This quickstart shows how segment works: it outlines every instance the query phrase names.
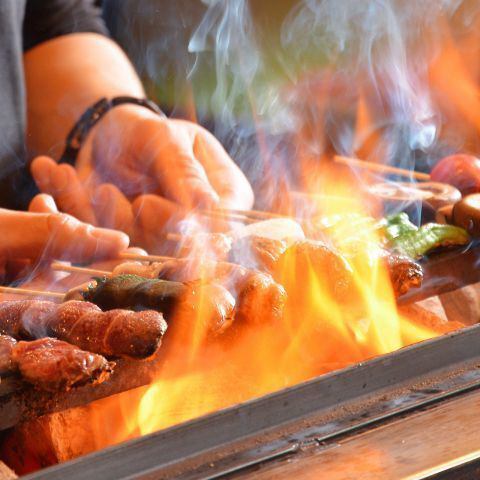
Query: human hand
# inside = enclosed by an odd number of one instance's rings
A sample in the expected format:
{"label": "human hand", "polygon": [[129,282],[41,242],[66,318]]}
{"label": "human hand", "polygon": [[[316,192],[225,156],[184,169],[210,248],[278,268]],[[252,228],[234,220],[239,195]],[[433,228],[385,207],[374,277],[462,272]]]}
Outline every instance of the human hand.
{"label": "human hand", "polygon": [[81,151],[76,167],[83,182],[94,173],[97,182],[115,184],[129,199],[144,194],[155,194],[178,205],[189,209],[199,207],[217,207],[243,209],[251,208],[253,201],[253,192],[243,173],[234,163],[214,136],[197,124],[182,120],[164,119],[145,108],[132,105],[121,105],[109,111],[94,128]]}
{"label": "human hand", "polygon": [[[253,202],[253,194],[250,186],[242,173],[211,134],[199,126],[187,121],[162,119],[145,108],[129,106],[115,107],[95,128],[80,153],[76,169],[66,164],[59,165],[47,157],[39,157],[33,161],[31,168],[32,174],[41,191],[52,195],[61,209],[86,222],[127,232],[137,245],[154,248],[161,234],[175,229],[180,221],[186,218],[194,206],[207,207],[217,205],[226,208],[250,208]],[[208,228],[222,228],[209,222]]]}
{"label": "human hand", "polygon": [[13,211],[0,208],[0,224],[2,228],[2,234],[0,238],[0,261],[10,261],[16,259],[28,259],[35,262],[53,259],[62,259],[77,262],[90,262],[96,259],[114,257],[127,248],[129,243],[129,237],[121,232],[94,227],[80,221],[69,215],[58,212],[53,198],[47,195],[38,195],[33,199],[28,212]]}
{"label": "human hand", "polygon": [[155,246],[161,233],[170,225],[174,225],[187,216],[187,211],[178,205],[157,195],[140,195],[131,203],[114,184],[96,184],[91,178],[83,183],[80,179],[77,170],[68,164],[58,164],[50,158],[45,156],[35,158],[31,165],[31,172],[40,190],[52,197],[61,211],[65,211],[84,222],[126,232],[132,238],[132,243],[150,248]]}

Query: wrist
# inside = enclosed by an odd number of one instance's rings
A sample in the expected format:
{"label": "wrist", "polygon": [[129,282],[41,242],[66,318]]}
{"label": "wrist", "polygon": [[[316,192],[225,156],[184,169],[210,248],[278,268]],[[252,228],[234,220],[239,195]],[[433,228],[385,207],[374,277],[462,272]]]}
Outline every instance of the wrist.
{"label": "wrist", "polygon": [[68,134],[64,151],[58,163],[67,163],[75,165],[80,152],[82,148],[87,142],[88,137],[91,137],[90,133],[100,121],[112,111],[117,110],[121,108],[127,111],[132,110],[137,112],[141,115],[150,116],[154,115],[157,118],[167,118],[161,110],[155,103],[147,99],[123,96],[110,99],[102,98],[85,111]]}

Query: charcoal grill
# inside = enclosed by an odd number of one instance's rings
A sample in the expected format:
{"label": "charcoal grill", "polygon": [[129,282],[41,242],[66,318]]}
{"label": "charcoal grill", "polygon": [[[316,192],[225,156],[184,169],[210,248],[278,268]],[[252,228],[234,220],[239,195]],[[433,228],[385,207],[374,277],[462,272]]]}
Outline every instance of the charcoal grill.
{"label": "charcoal grill", "polygon": [[[254,473],[261,478],[300,476],[325,468],[325,478],[338,479],[348,478],[349,467],[364,470],[365,478],[427,478],[455,470],[457,475],[475,472],[480,454],[480,440],[474,438],[480,424],[475,415],[475,407],[480,400],[480,324],[457,332],[417,344],[317,378],[305,383],[80,458],[30,475],[29,479],[97,478],[108,479],[199,478],[246,477]],[[150,381],[162,359],[160,355],[151,362],[120,361],[112,378],[104,384],[94,387],[87,386],[61,395],[39,394],[14,378],[0,383],[0,429],[9,428],[24,419],[85,404],[97,399],[146,384]],[[480,258],[480,245],[472,244],[468,248],[433,255],[424,262],[425,282],[422,288],[401,298],[400,303],[406,304],[480,281],[480,269],[475,268]],[[356,448],[366,452],[363,465],[353,453]],[[407,454],[409,468],[402,468]],[[446,434],[450,423],[455,430]],[[418,455],[412,455],[417,444]]]}

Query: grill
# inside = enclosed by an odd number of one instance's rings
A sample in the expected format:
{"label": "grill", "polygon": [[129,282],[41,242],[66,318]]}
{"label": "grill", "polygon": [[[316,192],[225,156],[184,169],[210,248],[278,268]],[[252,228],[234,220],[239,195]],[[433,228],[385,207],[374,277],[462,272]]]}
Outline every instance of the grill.
{"label": "grill", "polygon": [[[474,437],[477,421],[474,414],[480,383],[480,325],[411,346],[317,378],[310,381],[92,454],[32,474],[26,478],[107,478],[212,478],[249,476],[253,472],[262,478],[307,474],[316,468],[334,472],[329,478],[347,478],[339,465],[354,465],[360,458],[350,452],[366,450],[364,464],[357,465],[370,475],[378,471],[390,478],[408,478],[410,474],[426,479],[434,472],[475,469],[477,441]],[[85,386],[63,394],[39,393],[13,377],[0,385],[0,428],[5,429],[41,415],[74,407],[149,383],[163,360],[161,353],[148,362],[121,360],[110,380],[97,387]],[[461,251],[450,251],[432,256],[424,262],[425,281],[422,288],[401,298],[400,303],[407,304],[480,281],[480,271],[476,267],[480,250],[478,245],[474,244]],[[454,431],[444,436],[450,422],[462,430],[462,441],[458,442]],[[411,453],[433,435],[436,449],[430,444],[416,456]],[[412,457],[408,469],[402,463],[407,451]],[[377,438],[384,438],[379,446]]]}
{"label": "grill", "polygon": [[[429,445],[397,475],[385,477],[380,461],[370,473],[383,472],[377,478],[428,478],[431,473],[462,467],[471,471],[478,456],[478,438],[471,442],[479,422],[475,412],[480,392],[480,354],[478,348],[480,337],[480,326],[473,326],[456,333],[421,343],[340,371],[328,374],[308,382],[198,419],[28,476],[29,479],[98,478],[110,479],[197,478],[247,477],[254,472],[264,478],[308,472],[315,464],[319,469],[342,461],[342,449],[353,449],[356,441],[368,445],[369,437],[382,430],[388,439],[390,430],[394,436],[397,457],[390,458],[391,468],[406,462],[401,451],[409,452],[413,447],[408,442],[420,441],[432,428],[437,448]],[[451,417],[469,433],[451,454],[454,458],[442,457],[438,450],[458,441],[455,433],[445,424]],[[371,454],[383,454],[382,445],[371,443]],[[413,476],[419,468],[428,472],[426,476]],[[329,478],[348,478],[340,474]],[[409,426],[413,421],[415,430]],[[402,431],[402,424],[408,432]]]}

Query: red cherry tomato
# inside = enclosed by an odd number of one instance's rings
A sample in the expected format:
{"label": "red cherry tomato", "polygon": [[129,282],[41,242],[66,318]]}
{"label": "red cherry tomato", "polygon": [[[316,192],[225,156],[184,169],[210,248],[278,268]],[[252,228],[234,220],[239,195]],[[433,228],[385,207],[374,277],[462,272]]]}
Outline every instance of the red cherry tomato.
{"label": "red cherry tomato", "polygon": [[431,172],[431,177],[432,181],[447,183],[452,185],[459,189],[463,195],[480,192],[480,160],[472,155],[462,154],[456,154],[444,158],[437,163]]}

